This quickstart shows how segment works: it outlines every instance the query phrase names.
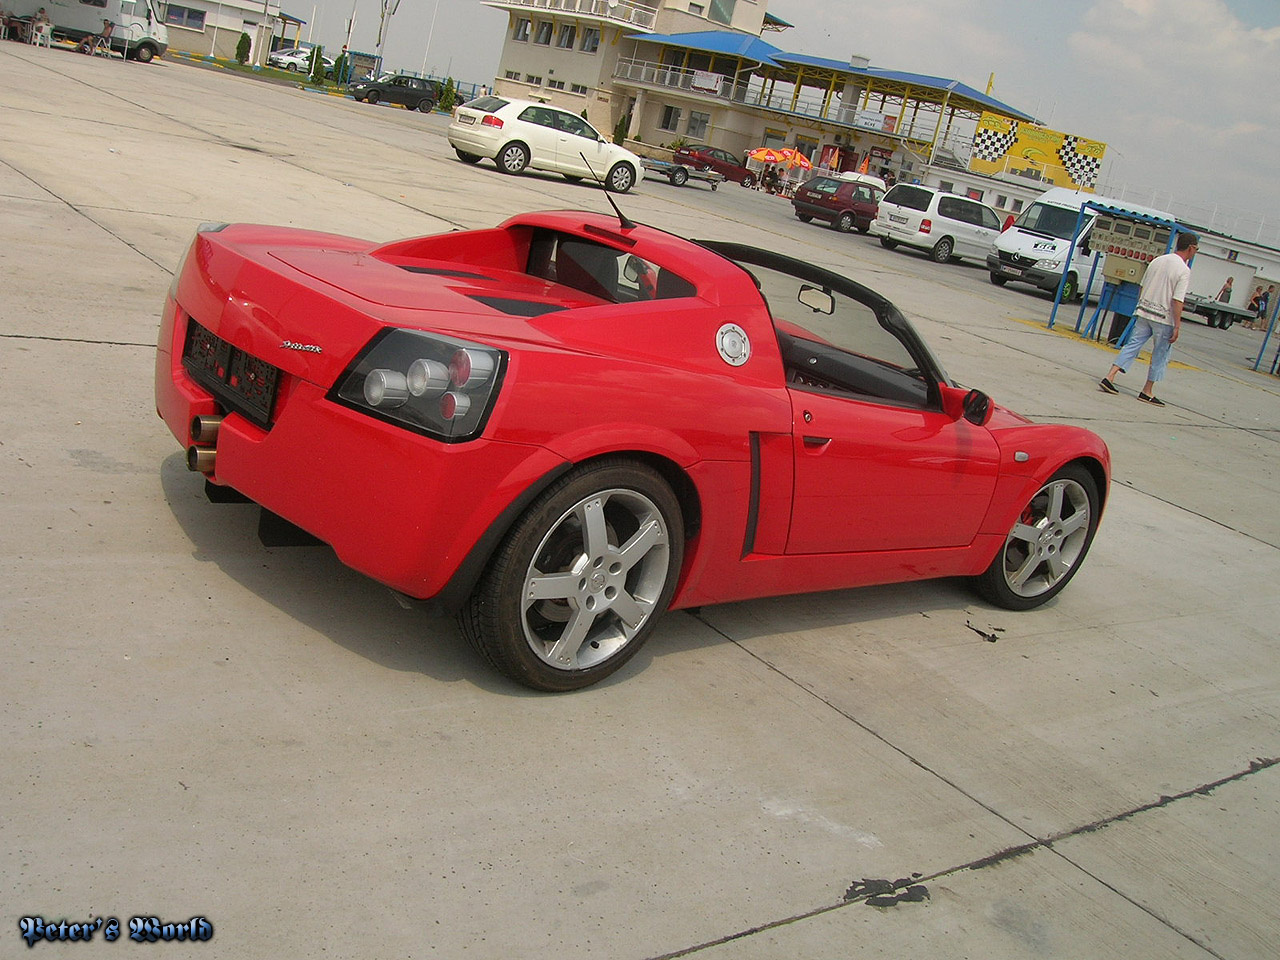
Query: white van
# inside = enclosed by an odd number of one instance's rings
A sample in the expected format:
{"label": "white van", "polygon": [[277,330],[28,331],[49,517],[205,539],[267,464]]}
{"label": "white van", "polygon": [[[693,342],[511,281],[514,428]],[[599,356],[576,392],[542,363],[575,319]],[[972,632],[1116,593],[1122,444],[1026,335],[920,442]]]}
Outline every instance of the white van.
{"label": "white van", "polygon": [[[1092,202],[1162,219],[1175,220],[1172,214],[1093,194],[1064,188],[1052,188],[1026,208],[1014,223],[997,237],[986,259],[992,284],[1002,285],[1009,281],[1027,282],[1049,293],[1056,293],[1062,277],[1067,253],[1083,203]],[[1071,266],[1063,292],[1063,301],[1078,299],[1081,285],[1089,276],[1094,263],[1088,244],[1089,233],[1098,212],[1088,209],[1080,238],[1071,254]],[[1089,294],[1095,298],[1100,295],[1104,281],[1099,263]]]}
{"label": "white van", "polygon": [[166,52],[168,45],[167,27],[159,14],[157,0],[9,0],[4,4],[11,16],[32,17],[43,6],[51,22],[55,38],[64,38],[74,41],[102,32],[105,19],[113,24],[110,42],[112,49],[140,62],[146,63]]}

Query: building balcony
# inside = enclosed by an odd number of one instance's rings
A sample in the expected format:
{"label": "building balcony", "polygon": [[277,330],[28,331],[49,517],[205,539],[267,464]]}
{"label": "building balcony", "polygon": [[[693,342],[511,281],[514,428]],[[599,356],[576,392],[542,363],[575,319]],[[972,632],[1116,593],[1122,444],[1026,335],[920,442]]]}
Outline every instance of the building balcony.
{"label": "building balcony", "polygon": [[481,0],[485,5],[514,12],[562,14],[630,28],[640,31],[653,32],[657,15],[655,5],[635,0]]}

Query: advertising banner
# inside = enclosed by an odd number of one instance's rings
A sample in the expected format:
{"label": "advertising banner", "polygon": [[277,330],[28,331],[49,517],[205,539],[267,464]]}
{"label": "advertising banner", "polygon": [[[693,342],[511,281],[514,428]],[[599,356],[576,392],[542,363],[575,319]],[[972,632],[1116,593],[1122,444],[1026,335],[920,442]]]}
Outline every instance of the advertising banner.
{"label": "advertising banner", "polygon": [[991,113],[983,113],[974,136],[974,146],[968,169],[976,173],[992,175],[1006,172],[1051,185],[1094,191],[1106,145],[1029,123],[1024,123]]}

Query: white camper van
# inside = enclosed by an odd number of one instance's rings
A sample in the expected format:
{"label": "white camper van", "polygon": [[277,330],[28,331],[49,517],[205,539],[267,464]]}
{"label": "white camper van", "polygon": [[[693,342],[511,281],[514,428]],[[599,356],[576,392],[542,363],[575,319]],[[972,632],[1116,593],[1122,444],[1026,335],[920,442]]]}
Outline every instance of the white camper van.
{"label": "white camper van", "polygon": [[166,52],[168,45],[167,29],[161,17],[157,0],[10,0],[4,4],[12,16],[32,16],[43,6],[52,24],[55,37],[77,41],[103,31],[105,19],[113,24],[110,42],[112,48],[128,57],[146,63]]}
{"label": "white camper van", "polygon": [[[1093,202],[1167,220],[1175,220],[1172,214],[1097,195],[1064,188],[1053,188],[1042,195],[1023,211],[1014,224],[999,235],[986,259],[992,283],[998,285],[1011,281],[1027,282],[1050,293],[1056,293],[1063,274],[1064,264],[1082,205],[1087,202]],[[1094,261],[1088,245],[1089,232],[1097,213],[1090,209],[1086,213],[1086,223],[1075,249],[1071,250],[1071,266],[1063,292],[1064,302],[1081,296],[1081,286],[1088,278]],[[1093,298],[1100,295],[1104,281],[1100,264],[1089,293]]]}

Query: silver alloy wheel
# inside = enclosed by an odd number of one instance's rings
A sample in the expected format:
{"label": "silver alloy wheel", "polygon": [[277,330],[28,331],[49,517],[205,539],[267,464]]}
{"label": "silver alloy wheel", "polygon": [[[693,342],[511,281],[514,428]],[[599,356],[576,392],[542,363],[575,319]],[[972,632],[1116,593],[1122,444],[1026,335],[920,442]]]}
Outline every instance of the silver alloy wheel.
{"label": "silver alloy wheel", "polygon": [[1091,510],[1089,496],[1080,483],[1073,479],[1060,477],[1052,480],[1037,492],[1009,533],[1002,551],[1002,565],[1004,581],[1013,593],[1024,598],[1036,597],[1052,589],[1071,574],[1087,546],[1090,530]]}
{"label": "silver alloy wheel", "polygon": [[522,630],[529,646],[539,659],[556,670],[577,671],[588,669],[619,653],[658,610],[656,606],[666,584],[670,562],[669,532],[663,514],[651,499],[635,490],[616,488],[592,493],[563,513],[541,540],[525,575],[521,607]]}
{"label": "silver alloy wheel", "polygon": [[635,178],[631,169],[625,162],[614,165],[608,176],[608,185],[611,190],[621,193],[629,191],[634,182]]}
{"label": "silver alloy wheel", "polygon": [[529,162],[529,156],[522,144],[512,143],[503,148],[499,158],[500,167],[506,173],[517,174],[523,171]]}

